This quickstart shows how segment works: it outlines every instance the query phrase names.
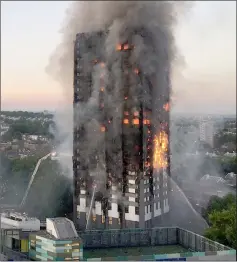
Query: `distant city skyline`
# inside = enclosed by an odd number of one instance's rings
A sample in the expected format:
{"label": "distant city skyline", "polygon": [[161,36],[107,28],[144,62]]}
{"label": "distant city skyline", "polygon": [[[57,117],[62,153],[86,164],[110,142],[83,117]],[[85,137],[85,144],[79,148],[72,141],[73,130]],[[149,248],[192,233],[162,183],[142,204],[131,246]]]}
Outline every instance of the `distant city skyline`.
{"label": "distant city skyline", "polygon": [[[172,79],[175,97],[173,112],[178,113],[235,114],[236,108],[236,2],[213,2],[209,1],[205,2],[196,2],[190,14],[181,21],[176,32],[177,43],[187,65],[182,70],[182,74],[175,71]],[[70,5],[70,1],[28,1],[2,1],[1,20],[2,43],[1,50],[1,110],[25,110],[36,111],[45,110],[56,111],[65,103],[62,89],[59,84],[46,74],[45,70],[51,53],[60,41],[61,36],[59,32],[65,17],[66,8]]]}

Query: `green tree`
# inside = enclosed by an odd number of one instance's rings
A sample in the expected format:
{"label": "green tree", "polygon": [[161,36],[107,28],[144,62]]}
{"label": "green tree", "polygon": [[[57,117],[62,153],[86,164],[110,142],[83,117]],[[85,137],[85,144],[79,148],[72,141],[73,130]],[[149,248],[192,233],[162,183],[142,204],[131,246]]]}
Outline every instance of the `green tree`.
{"label": "green tree", "polygon": [[205,233],[205,237],[236,249],[237,244],[236,231],[237,233],[236,220],[236,203],[232,203],[227,209],[220,210],[222,211],[213,210],[209,215],[209,219],[211,226],[211,227],[207,229]]}
{"label": "green tree", "polygon": [[222,171],[225,175],[226,174],[230,172],[232,172],[237,173],[237,157],[230,157],[226,156],[228,157],[223,157],[220,159],[219,160],[220,165],[221,164]]}
{"label": "green tree", "polygon": [[223,130],[221,131],[214,136],[214,147],[220,149],[224,144],[232,142],[232,143],[236,144],[236,134],[225,133],[224,131],[226,130]]}
{"label": "green tree", "polygon": [[222,198],[217,196],[213,196],[211,197],[207,206],[207,207],[202,210],[202,216],[206,219],[209,224],[211,224],[211,222],[209,220],[209,215],[215,211],[217,211],[219,212],[228,208],[234,204],[236,203],[236,196],[231,193],[229,193],[224,197]]}
{"label": "green tree", "polygon": [[39,157],[35,156],[29,156],[29,157],[21,159],[15,159],[11,161],[11,171],[12,169],[13,173],[16,173],[20,171],[27,172],[31,172],[33,171],[36,164],[39,159]]}
{"label": "green tree", "polygon": [[[72,212],[72,181],[65,175],[65,171],[61,169],[58,162],[48,159],[43,161],[38,170],[26,201],[24,209],[29,215],[38,217],[43,220],[47,217],[63,216],[68,215]],[[7,159],[3,154],[0,154],[1,173],[0,174],[0,203],[18,205],[21,201],[24,195],[33,171],[37,162],[41,156],[27,157],[27,158],[12,160]],[[7,192],[3,191],[3,185]]]}
{"label": "green tree", "polygon": [[212,196],[208,204],[207,208],[202,211],[203,216],[207,221],[210,226],[211,227],[206,230],[205,235],[206,237],[213,240],[228,246],[235,248],[237,243],[236,242],[236,203],[236,195],[229,193],[225,197],[221,198],[216,196]]}
{"label": "green tree", "polygon": [[48,121],[44,121],[38,120],[32,121],[24,119],[20,119],[13,122],[10,126],[9,130],[3,135],[3,139],[4,141],[8,141],[14,139],[21,139],[22,134],[35,135],[40,135],[45,136],[51,139],[53,139],[53,135],[50,131],[50,127],[51,127],[53,131],[55,128],[55,124],[52,120]]}

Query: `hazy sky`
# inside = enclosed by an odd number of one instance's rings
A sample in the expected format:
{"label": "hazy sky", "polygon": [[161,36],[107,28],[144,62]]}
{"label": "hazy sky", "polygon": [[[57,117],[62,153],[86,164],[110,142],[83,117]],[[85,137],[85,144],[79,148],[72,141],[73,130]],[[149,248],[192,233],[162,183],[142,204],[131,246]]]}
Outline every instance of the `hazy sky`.
{"label": "hazy sky", "polygon": [[[236,1],[207,2],[202,1],[196,3],[190,14],[181,21],[176,32],[178,46],[187,65],[173,77],[173,83],[176,100],[175,99],[174,111],[178,112],[209,113],[235,113],[236,109]],[[60,106],[63,100],[62,88],[44,72],[50,55],[60,40],[60,30],[64,17],[65,11],[70,2],[58,1],[1,1],[1,89],[2,109],[40,110],[45,109],[54,110]]]}

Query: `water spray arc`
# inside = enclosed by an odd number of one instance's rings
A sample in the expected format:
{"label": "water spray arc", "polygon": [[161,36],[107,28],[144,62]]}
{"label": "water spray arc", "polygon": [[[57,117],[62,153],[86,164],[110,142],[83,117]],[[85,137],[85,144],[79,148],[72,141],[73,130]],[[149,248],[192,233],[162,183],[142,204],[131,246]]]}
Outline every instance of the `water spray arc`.
{"label": "water spray arc", "polygon": [[53,154],[51,153],[50,153],[46,155],[38,160],[38,161],[33,172],[27,187],[26,191],[20,204],[20,208],[22,208],[25,204],[26,200],[32,185],[34,181],[35,177],[42,162],[43,161],[50,157]]}

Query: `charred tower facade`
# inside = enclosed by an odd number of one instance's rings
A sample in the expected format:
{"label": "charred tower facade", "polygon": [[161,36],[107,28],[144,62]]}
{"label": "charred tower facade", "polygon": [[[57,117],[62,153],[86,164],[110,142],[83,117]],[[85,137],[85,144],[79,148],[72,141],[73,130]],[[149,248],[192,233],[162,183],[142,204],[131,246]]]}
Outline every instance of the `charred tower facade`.
{"label": "charred tower facade", "polygon": [[[113,48],[116,53],[115,59],[111,60],[105,53],[105,45],[106,33],[100,32],[91,34],[78,34],[75,41],[74,58],[74,128],[73,157],[74,185],[74,221],[80,230],[85,228],[89,219],[89,229],[116,228],[144,228],[157,226],[157,219],[169,211],[169,182],[168,178],[170,174],[169,145],[169,85],[161,90],[155,76],[144,74],[138,63],[131,58],[133,52],[136,47],[133,41],[129,39]],[[96,145],[90,146],[91,136],[96,137]],[[93,118],[94,125],[88,125],[89,118]],[[96,184],[97,188],[95,193],[92,186]],[[91,111],[87,116],[87,110]]]}

